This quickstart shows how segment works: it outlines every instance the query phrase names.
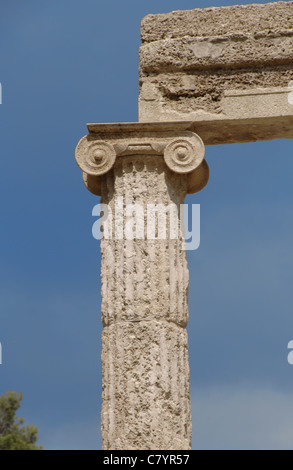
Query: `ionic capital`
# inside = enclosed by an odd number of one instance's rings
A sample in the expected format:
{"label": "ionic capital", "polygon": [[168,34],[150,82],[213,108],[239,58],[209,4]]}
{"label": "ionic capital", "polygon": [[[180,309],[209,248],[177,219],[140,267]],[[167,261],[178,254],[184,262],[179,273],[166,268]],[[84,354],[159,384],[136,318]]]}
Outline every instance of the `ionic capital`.
{"label": "ionic capital", "polygon": [[190,123],[182,122],[171,122],[157,123],[128,123],[106,124],[88,124],[89,134],[81,139],[77,145],[75,154],[77,163],[83,173],[83,179],[88,190],[97,195],[101,195],[101,178],[113,168],[117,159],[128,156],[146,156],[163,157],[166,165],[170,171],[180,174],[187,174],[187,193],[193,193],[198,192],[207,184],[209,176],[209,167],[204,159],[205,149],[202,139],[195,133],[188,129]]}

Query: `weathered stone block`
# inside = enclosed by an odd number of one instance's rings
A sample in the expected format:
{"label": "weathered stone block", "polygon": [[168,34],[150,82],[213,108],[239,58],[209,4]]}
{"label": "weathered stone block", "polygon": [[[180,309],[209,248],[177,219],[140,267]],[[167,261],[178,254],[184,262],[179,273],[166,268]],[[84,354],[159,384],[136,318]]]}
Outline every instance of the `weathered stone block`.
{"label": "weathered stone block", "polygon": [[142,20],[141,37],[143,43],[157,41],[162,39],[189,36],[201,36],[205,37],[229,34],[233,32],[251,33],[255,31],[273,30],[277,28],[293,28],[293,17],[292,15],[293,1],[281,1],[265,4],[236,5],[225,7],[211,7],[203,9],[185,10],[180,10],[165,14],[148,15]]}
{"label": "weathered stone block", "polygon": [[[200,127],[216,122],[217,136],[213,133],[205,139],[206,144],[217,143],[240,142],[276,138],[293,137],[293,107],[288,98],[292,89],[290,83],[293,79],[293,1],[255,5],[245,5],[172,12],[168,14],[149,15],[143,19],[141,27],[142,44],[140,50],[140,83],[139,116],[140,121],[167,121],[186,120],[198,122]],[[247,129],[253,127],[253,136],[245,131],[243,125]]]}
{"label": "weathered stone block", "polygon": [[103,379],[102,431],[103,441],[103,449],[121,450],[190,449],[191,443],[191,419],[189,385],[188,341],[186,330],[171,322],[150,320],[137,322],[118,322],[103,329],[103,349],[102,353]]}

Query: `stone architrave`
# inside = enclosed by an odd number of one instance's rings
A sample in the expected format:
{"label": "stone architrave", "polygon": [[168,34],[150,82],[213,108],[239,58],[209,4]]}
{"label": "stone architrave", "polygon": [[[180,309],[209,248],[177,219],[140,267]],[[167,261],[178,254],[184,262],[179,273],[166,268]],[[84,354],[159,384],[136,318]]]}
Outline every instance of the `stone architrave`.
{"label": "stone architrave", "polygon": [[267,3],[177,11],[165,14],[148,15],[142,20],[141,29],[142,44],[140,48],[140,75],[139,118],[140,122],[185,120],[194,122],[196,131],[202,138],[205,145],[248,142],[293,137],[293,107],[288,98],[293,86],[293,1]]}

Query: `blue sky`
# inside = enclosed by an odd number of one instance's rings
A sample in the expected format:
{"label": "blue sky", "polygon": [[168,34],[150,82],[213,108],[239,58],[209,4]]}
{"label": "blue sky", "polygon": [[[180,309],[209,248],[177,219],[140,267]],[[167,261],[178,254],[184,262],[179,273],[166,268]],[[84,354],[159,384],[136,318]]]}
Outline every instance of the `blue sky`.
{"label": "blue sky", "polygon": [[[0,79],[3,89],[3,102],[0,106],[1,190],[1,260],[0,341],[2,345],[3,363],[0,367],[0,394],[10,390],[23,390],[24,396],[21,412],[28,422],[39,426],[39,442],[47,449],[94,449],[100,447],[99,421],[101,386],[100,258],[98,242],[91,236],[92,208],[99,200],[84,188],[80,172],[74,160],[74,149],[79,139],[87,133],[86,122],[137,121],[139,32],[141,19],[147,14],[235,3],[228,1],[192,1],[74,0],[28,1],[2,0],[0,6]],[[188,253],[190,275],[189,326],[192,407],[193,415],[193,447],[197,449],[293,449],[293,367],[287,363],[287,344],[293,337],[292,297],[293,239],[292,203],[293,141],[277,140],[272,142],[206,147],[206,158],[210,167],[210,182],[202,192],[188,197],[187,202],[201,204],[201,244],[199,249]]]}

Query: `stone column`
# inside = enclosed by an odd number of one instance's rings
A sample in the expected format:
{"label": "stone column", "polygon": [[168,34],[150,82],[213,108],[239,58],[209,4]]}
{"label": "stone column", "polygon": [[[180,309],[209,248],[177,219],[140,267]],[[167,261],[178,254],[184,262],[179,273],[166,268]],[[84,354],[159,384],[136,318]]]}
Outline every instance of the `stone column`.
{"label": "stone column", "polygon": [[[106,204],[112,217],[112,233],[109,237],[109,224],[101,240],[102,266],[102,363],[103,384],[102,427],[103,449],[191,449],[191,423],[189,379],[188,345],[186,328],[188,319],[188,272],[180,213],[180,207],[187,193],[200,190],[208,181],[208,167],[204,159],[204,147],[200,138],[192,132],[186,130],[186,123],[137,124],[88,125],[91,134],[81,140],[77,147],[76,159],[84,174],[84,181],[89,191],[101,196],[101,203]],[[163,232],[151,233],[152,224],[156,219],[156,209],[161,210],[159,217],[166,213],[166,237]],[[136,223],[134,231],[127,232],[127,224],[132,224],[134,219]],[[159,218],[155,225],[159,229]]]}

